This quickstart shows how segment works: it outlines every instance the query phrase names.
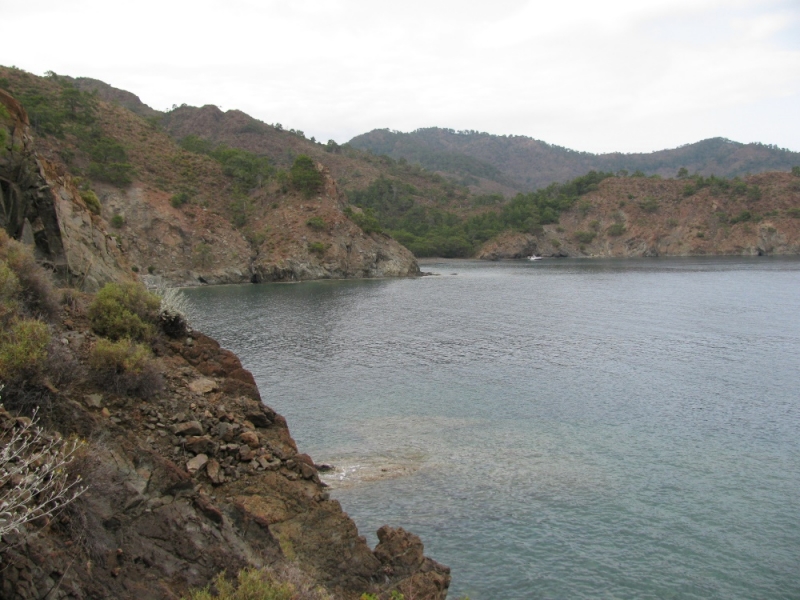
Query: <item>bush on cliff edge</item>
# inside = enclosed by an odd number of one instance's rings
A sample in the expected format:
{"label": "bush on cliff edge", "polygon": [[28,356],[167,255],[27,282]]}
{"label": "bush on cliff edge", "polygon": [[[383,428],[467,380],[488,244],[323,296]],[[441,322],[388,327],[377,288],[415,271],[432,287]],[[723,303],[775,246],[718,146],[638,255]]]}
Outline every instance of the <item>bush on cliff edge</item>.
{"label": "bush on cliff edge", "polygon": [[108,283],[100,290],[89,307],[88,314],[92,329],[98,334],[113,340],[125,338],[141,341],[150,339],[154,334],[153,323],[156,322],[161,301],[156,295],[150,293],[140,283]]}

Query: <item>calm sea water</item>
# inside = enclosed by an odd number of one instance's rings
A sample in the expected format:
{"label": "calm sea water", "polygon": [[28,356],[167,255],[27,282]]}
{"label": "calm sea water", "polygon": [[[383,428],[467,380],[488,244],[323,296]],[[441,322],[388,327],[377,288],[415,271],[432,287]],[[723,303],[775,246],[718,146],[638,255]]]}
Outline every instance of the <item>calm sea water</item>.
{"label": "calm sea water", "polygon": [[438,276],[404,280],[357,281],[205,288],[187,292],[196,307],[195,325],[237,353],[254,374],[266,402],[287,417],[300,449],[339,468],[329,479],[334,495],[374,544],[374,531],[385,522],[420,534],[428,554],[453,569],[452,598],[468,594],[472,600],[558,598],[800,598],[800,260],[767,258],[715,259],[577,260],[493,263],[445,261],[423,265]]}

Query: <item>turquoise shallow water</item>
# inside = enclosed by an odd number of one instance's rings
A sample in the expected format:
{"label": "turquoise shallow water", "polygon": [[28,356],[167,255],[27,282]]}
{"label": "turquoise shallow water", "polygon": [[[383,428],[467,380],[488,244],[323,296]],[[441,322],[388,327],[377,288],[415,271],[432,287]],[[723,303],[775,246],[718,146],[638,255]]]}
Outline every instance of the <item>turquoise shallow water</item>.
{"label": "turquoise shallow water", "polygon": [[375,530],[386,522],[421,534],[429,555],[453,568],[452,598],[467,593],[473,600],[549,598],[800,598],[800,385],[800,260],[765,258],[733,258],[486,263],[446,260],[423,266],[439,276],[405,280],[355,281],[206,288],[188,291],[196,309],[195,325],[237,353],[253,372],[266,402],[285,415],[301,450],[340,469],[330,478],[333,492],[373,544]]}

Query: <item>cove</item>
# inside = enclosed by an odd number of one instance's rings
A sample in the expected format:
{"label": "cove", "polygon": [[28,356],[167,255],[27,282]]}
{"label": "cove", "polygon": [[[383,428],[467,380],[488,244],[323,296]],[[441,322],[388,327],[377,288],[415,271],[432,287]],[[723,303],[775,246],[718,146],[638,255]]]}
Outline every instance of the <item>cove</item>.
{"label": "cove", "polygon": [[379,525],[401,526],[421,536],[429,555],[454,569],[450,597],[490,598],[781,598],[799,596],[800,532],[800,402],[797,392],[800,347],[800,260],[793,258],[672,258],[519,262],[431,261],[422,268],[437,275],[424,278],[211,287],[187,291],[195,309],[194,325],[235,352],[254,375],[266,403],[285,416],[301,451],[338,468],[327,476],[333,493],[372,542]]}

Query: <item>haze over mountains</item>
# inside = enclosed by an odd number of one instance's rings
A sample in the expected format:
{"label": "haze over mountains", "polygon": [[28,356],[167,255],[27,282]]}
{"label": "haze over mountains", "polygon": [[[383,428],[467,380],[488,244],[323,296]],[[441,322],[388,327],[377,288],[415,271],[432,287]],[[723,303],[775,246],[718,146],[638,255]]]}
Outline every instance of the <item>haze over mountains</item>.
{"label": "haze over mountains", "polygon": [[523,136],[500,136],[474,131],[461,131],[432,127],[408,133],[379,129],[355,137],[348,143],[356,148],[420,164],[425,168],[459,175],[468,184],[476,178],[486,178],[523,191],[530,191],[557,182],[564,182],[592,170],[616,172],[622,170],[673,178],[680,168],[686,168],[690,174],[712,175],[732,177],[772,170],[787,170],[800,162],[800,153],[764,144],[744,144],[721,138],[713,138],[675,148],[649,153],[625,154],[621,153],[595,154],[565,148]]}

